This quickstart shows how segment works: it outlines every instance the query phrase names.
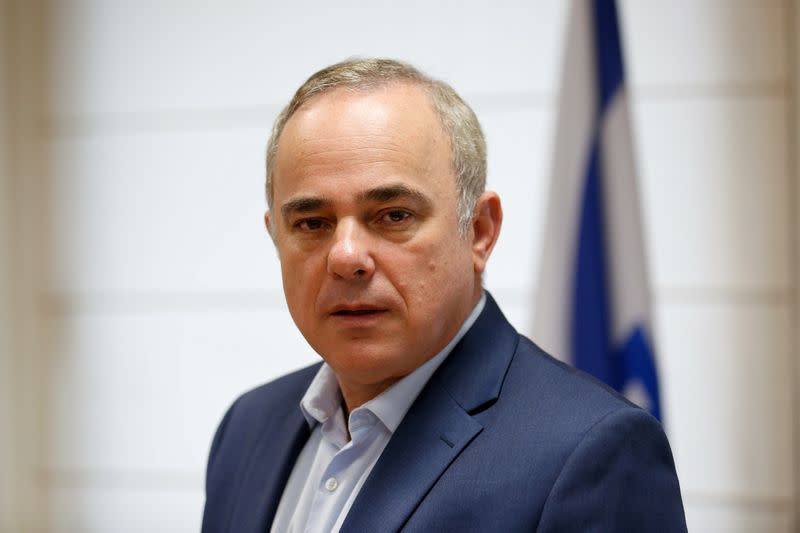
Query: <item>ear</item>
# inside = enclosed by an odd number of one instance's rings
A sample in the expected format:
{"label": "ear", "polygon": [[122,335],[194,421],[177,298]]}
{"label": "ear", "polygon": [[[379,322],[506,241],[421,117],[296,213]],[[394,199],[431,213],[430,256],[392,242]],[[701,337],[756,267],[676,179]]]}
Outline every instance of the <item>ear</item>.
{"label": "ear", "polygon": [[265,210],[264,219],[265,228],[267,232],[274,241],[274,235],[272,229],[270,213],[269,209]]}
{"label": "ear", "polygon": [[486,191],[477,199],[472,222],[472,247],[474,271],[479,274],[483,273],[487,262],[499,235],[502,223],[503,215],[500,199],[496,192]]}

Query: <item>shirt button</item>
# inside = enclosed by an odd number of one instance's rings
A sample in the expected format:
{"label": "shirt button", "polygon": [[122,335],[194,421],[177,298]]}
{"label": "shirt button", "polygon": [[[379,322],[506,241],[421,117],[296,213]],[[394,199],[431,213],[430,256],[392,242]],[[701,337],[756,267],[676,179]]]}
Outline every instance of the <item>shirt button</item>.
{"label": "shirt button", "polygon": [[338,486],[338,482],[335,478],[331,477],[332,478],[327,479],[325,483],[325,488],[330,492],[331,492],[335,491]]}

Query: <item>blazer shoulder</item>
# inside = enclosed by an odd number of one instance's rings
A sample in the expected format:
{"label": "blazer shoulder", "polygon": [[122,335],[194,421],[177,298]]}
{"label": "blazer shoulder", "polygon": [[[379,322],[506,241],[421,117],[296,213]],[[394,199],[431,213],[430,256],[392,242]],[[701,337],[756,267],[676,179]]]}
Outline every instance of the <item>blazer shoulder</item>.
{"label": "blazer shoulder", "polygon": [[301,369],[254,388],[242,394],[230,405],[218,426],[212,441],[208,462],[208,470],[212,467],[224,440],[242,445],[251,445],[264,428],[286,418],[300,413],[299,402],[322,363],[318,363]]}
{"label": "blazer shoulder", "polygon": [[603,531],[685,531],[680,489],[670,446],[660,422],[610,387],[591,376],[550,356],[529,339],[521,335],[503,391],[515,400],[516,420],[525,425],[541,457],[542,451],[552,467],[545,476],[553,482],[544,507],[539,531],[581,531],[591,529],[590,524]]}
{"label": "blazer shoulder", "polygon": [[620,411],[630,412],[635,411],[651,419],[655,425],[660,426],[658,421],[610,387],[586,373],[552,357],[527,338],[520,335],[520,340],[505,379],[503,395],[512,402],[520,420],[524,420],[540,429],[545,426],[556,435],[560,435],[562,443],[575,445],[593,427],[612,413]]}
{"label": "blazer shoulder", "polygon": [[520,335],[520,339],[515,360],[523,373],[535,373],[545,380],[558,386],[560,391],[559,398],[563,400],[586,404],[585,408],[596,407],[601,417],[613,410],[630,407],[641,409],[607,384],[587,373],[553,357],[524,335]]}
{"label": "blazer shoulder", "polygon": [[[253,483],[253,468],[261,468],[262,482],[270,478],[273,483],[283,483],[293,462],[275,466],[269,461],[265,463],[253,462],[258,453],[265,453],[274,461],[273,453],[294,454],[307,436],[303,435],[302,430],[306,425],[299,407],[299,401],[319,368],[319,363],[291,373],[246,392],[237,398],[226,412],[214,436],[208,459],[206,475],[206,502],[203,520],[202,531],[221,531],[234,512],[240,497],[249,498],[257,495],[243,493],[243,487]],[[272,451],[263,452],[264,448]]]}

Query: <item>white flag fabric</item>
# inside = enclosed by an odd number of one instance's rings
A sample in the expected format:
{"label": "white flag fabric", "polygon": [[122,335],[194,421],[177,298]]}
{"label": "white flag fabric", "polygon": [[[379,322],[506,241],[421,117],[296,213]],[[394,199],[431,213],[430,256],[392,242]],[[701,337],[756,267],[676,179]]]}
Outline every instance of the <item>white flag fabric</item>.
{"label": "white flag fabric", "polygon": [[658,383],[649,317],[649,296],[635,160],[633,150],[617,11],[614,0],[574,0],[571,5],[562,77],[551,185],[541,270],[539,275],[534,328],[535,340],[548,351],[601,379],[659,418],[661,414]]}

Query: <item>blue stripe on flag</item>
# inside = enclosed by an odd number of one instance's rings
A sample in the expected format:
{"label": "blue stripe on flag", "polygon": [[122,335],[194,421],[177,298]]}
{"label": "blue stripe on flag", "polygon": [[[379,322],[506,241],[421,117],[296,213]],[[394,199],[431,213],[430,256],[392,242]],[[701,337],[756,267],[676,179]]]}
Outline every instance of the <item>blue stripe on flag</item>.
{"label": "blue stripe on flag", "polygon": [[614,347],[612,336],[613,299],[608,284],[608,264],[606,254],[603,181],[600,136],[602,119],[616,92],[622,86],[624,73],[615,0],[595,0],[593,4],[596,75],[598,87],[598,107],[581,200],[581,210],[576,255],[576,266],[572,298],[572,318],[570,326],[570,339],[573,364],[620,391],[637,381],[647,396],[647,409],[660,420],[661,414],[658,386],[653,353],[642,324],[635,324],[621,345]]}
{"label": "blue stripe on flag", "polygon": [[622,362],[622,373],[624,381],[638,380],[647,394],[649,403],[647,407],[649,412],[658,419],[661,420],[660,394],[652,349],[643,328],[639,326],[632,331],[627,340],[615,355]]}
{"label": "blue stripe on flag", "polygon": [[619,372],[614,366],[616,358],[612,357],[610,312],[605,253],[603,205],[598,141],[596,135],[593,141],[581,204],[573,298],[572,302],[573,312],[570,328],[571,350],[574,365],[619,390],[617,379]]}
{"label": "blue stripe on flag", "polygon": [[598,113],[603,115],[614,94],[621,85],[624,78],[624,69],[616,5],[615,0],[593,0],[595,54],[596,62],[596,77],[598,82],[599,96]]}

